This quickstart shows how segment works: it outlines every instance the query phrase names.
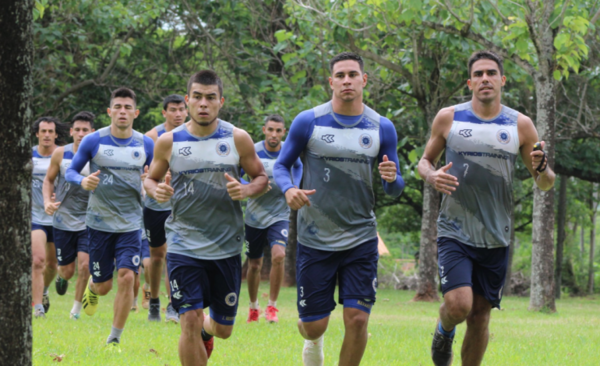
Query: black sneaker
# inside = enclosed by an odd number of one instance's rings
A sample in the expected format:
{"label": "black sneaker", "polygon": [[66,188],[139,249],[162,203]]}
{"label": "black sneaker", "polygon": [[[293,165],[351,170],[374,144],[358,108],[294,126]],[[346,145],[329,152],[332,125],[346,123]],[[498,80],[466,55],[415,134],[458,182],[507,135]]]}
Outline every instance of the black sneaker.
{"label": "black sneaker", "polygon": [[44,308],[44,312],[47,313],[49,309],[50,305],[49,296],[48,294],[45,294],[43,295],[42,304]]}
{"label": "black sneaker", "polygon": [[433,362],[435,366],[449,366],[452,364],[453,356],[452,350],[453,340],[454,336],[448,337],[442,334],[439,329],[439,325],[436,325],[435,334],[434,332],[431,351],[431,355]]}
{"label": "black sneaker", "polygon": [[156,304],[150,303],[149,306],[148,321],[155,322],[159,322],[161,321],[160,308],[160,303]]}
{"label": "black sneaker", "polygon": [[63,295],[67,292],[68,284],[69,284],[67,280],[64,279],[59,276],[57,276],[55,281],[55,285],[57,294],[62,296]]}

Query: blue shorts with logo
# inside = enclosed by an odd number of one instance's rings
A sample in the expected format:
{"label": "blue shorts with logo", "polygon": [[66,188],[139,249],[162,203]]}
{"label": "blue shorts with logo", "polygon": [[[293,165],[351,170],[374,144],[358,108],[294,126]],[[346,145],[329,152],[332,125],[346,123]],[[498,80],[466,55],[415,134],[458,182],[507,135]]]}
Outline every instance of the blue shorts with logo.
{"label": "blue shorts with logo", "polygon": [[474,293],[481,295],[490,302],[493,307],[500,308],[503,287],[505,282],[509,251],[509,247],[495,248],[478,248],[464,244],[455,239],[440,236],[437,240],[438,246],[438,270],[443,294],[460,287],[471,287]]}
{"label": "blue shorts with logo", "polygon": [[46,243],[47,242],[54,242],[53,227],[54,226],[48,225],[41,225],[33,223],[32,224],[32,231],[36,230],[40,230],[44,231],[47,237]]}
{"label": "blue shorts with logo", "polygon": [[142,239],[141,242],[141,252],[140,257],[142,260],[142,261],[147,258],[150,258],[150,253],[149,240],[147,239]]}
{"label": "blue shorts with logo", "polygon": [[344,251],[325,251],[311,248],[298,243],[296,268],[297,272],[297,303],[300,319],[304,322],[310,322],[322,319],[330,315],[337,305],[334,299],[335,288],[339,281],[339,297],[338,302],[346,307],[356,308],[370,314],[371,309],[376,299],[378,254],[378,239],[374,238],[355,247]]}
{"label": "blue shorts with logo", "polygon": [[64,266],[73,263],[77,257],[77,253],[80,252],[88,253],[88,243],[89,241],[87,228],[84,230],[73,232],[54,228],[53,232],[54,236],[57,260],[59,266]]}
{"label": "blue shorts with logo", "polygon": [[223,325],[233,325],[237,311],[241,282],[241,254],[229,258],[214,260],[204,260],[173,253],[167,253],[166,259],[170,283],[172,304],[175,310],[182,314],[188,311],[210,307],[210,316],[216,322]]}
{"label": "blue shorts with logo", "polygon": [[143,215],[144,225],[146,229],[146,233],[148,240],[150,246],[154,248],[160,247],[166,243],[165,224],[166,220],[171,214],[171,210],[165,211],[157,211],[144,207],[143,211]]}
{"label": "blue shorts with logo", "polygon": [[141,230],[119,233],[112,233],[96,230],[88,227],[89,239],[89,269],[94,283],[101,283],[112,279],[116,264],[116,269],[127,268],[137,273],[141,262],[140,256],[141,250]]}
{"label": "blue shorts with logo", "polygon": [[246,252],[247,258],[256,259],[263,257],[263,248],[268,245],[271,249],[275,245],[280,245],[286,247],[288,239],[289,223],[288,221],[279,221],[266,228],[260,229],[245,225]]}

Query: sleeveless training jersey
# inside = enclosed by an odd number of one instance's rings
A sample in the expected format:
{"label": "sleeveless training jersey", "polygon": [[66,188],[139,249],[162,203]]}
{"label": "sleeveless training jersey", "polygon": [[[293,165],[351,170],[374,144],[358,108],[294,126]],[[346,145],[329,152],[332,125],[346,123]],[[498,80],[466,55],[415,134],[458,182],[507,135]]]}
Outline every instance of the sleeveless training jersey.
{"label": "sleeveless training jersey", "polygon": [[270,152],[264,147],[265,142],[262,141],[255,144],[255,150],[262,163],[270,181],[271,190],[263,195],[255,199],[249,198],[247,205],[245,217],[245,223],[249,226],[261,229],[266,228],[279,221],[289,221],[290,209],[287,203],[284,195],[280,188],[273,179],[273,167],[280,152]]}
{"label": "sleeveless training jersey", "polygon": [[[171,207],[170,202],[163,203],[159,203],[151,197],[148,195],[146,195],[144,201],[144,205],[145,207],[155,211],[167,211],[171,210]],[[157,136],[159,137],[166,132],[165,128],[164,123],[160,125],[159,125],[154,128],[157,132]]]}
{"label": "sleeveless training jersey", "polygon": [[50,164],[51,156],[43,156],[39,154],[37,145],[32,148],[33,173],[32,180],[32,223],[45,226],[51,226],[53,220],[52,216],[45,213],[42,186],[43,188],[43,182]]}
{"label": "sleeveless training jersey", "polygon": [[232,200],[227,192],[225,173],[239,180],[239,155],[236,148],[233,135],[234,125],[219,119],[217,128],[213,134],[205,137],[198,137],[191,134],[185,124],[173,130],[173,143],[170,164],[174,193],[171,199],[172,213],[165,225],[168,252],[206,260],[211,260],[227,258],[240,254],[242,250],[243,226],[243,216],[240,202]]}
{"label": "sleeveless training jersey", "polygon": [[453,238],[465,244],[476,247],[495,248],[508,246],[510,241],[511,214],[513,202],[512,187],[514,167],[520,147],[517,123],[518,112],[503,105],[500,115],[490,120],[484,120],[475,115],[470,102],[455,106],[453,123],[446,142],[446,163],[452,162],[453,164],[448,173],[458,178],[459,185],[453,195],[444,195],[438,220],[438,236]]}
{"label": "sleeveless training jersey", "polygon": [[[86,229],[85,218],[90,192],[83,189],[80,185],[72,184],[66,181],[66,169],[70,166],[74,155],[73,150],[73,144],[64,145],[64,152],[62,161],[60,165],[60,172],[56,180],[56,202],[62,203],[54,214],[53,227],[61,230],[74,232],[81,231]],[[89,176],[89,164],[86,164],[80,174],[84,176]]]}

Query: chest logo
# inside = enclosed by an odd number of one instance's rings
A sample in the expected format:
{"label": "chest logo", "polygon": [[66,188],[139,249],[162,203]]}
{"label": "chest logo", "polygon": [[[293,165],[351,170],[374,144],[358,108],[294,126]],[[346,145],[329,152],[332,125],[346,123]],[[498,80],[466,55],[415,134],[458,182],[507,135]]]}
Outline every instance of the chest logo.
{"label": "chest logo", "polygon": [[359,143],[362,148],[367,149],[371,147],[373,143],[373,140],[371,136],[367,134],[362,134],[359,139]]}
{"label": "chest logo", "polygon": [[188,156],[192,154],[191,149],[191,147],[187,146],[189,147],[183,147],[179,149],[179,155],[186,156]]}
{"label": "chest logo", "polygon": [[503,144],[507,144],[509,143],[511,139],[511,135],[510,134],[507,130],[502,129],[497,132],[497,138],[499,142]]}
{"label": "chest logo", "polygon": [[325,134],[327,135],[322,135],[321,139],[327,143],[333,143],[334,141],[334,135],[332,134]]}
{"label": "chest logo", "polygon": [[217,154],[224,157],[225,156],[229,155],[231,149],[228,143],[224,141],[220,141],[216,146],[216,150]]}
{"label": "chest logo", "polygon": [[104,153],[105,155],[110,157],[114,155],[114,150],[110,149],[106,149],[108,150],[104,150]]}
{"label": "chest logo", "polygon": [[472,137],[472,129],[463,129],[459,131],[459,135],[460,135],[466,138]]}
{"label": "chest logo", "polygon": [[141,154],[138,150],[134,150],[131,155],[134,160],[139,160],[141,158]]}

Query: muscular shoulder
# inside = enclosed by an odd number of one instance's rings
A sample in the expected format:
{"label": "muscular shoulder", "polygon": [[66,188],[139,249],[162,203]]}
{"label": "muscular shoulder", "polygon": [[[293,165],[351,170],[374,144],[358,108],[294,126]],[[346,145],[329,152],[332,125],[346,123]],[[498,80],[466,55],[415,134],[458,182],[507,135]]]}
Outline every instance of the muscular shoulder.
{"label": "muscular shoulder", "polygon": [[151,138],[155,143],[158,138],[158,133],[156,129],[157,128],[152,128],[152,129],[146,132],[145,135],[146,136],[150,138]]}
{"label": "muscular shoulder", "polygon": [[52,155],[52,162],[60,163],[62,160],[64,156],[64,146],[58,146],[54,151]]}
{"label": "muscular shoulder", "polygon": [[532,120],[527,116],[519,112],[517,119],[517,125],[519,137],[520,145],[521,146],[526,143],[534,143],[538,141],[538,136],[537,131],[534,125]]}
{"label": "muscular shoulder", "polygon": [[445,137],[447,137],[453,123],[455,110],[454,106],[449,106],[451,107],[442,108],[437,114],[433,121],[432,126],[432,135],[442,135]]}
{"label": "muscular shoulder", "polygon": [[254,143],[247,131],[236,127],[233,127],[233,135],[234,141],[239,154],[243,154],[246,152],[251,150],[254,151]]}
{"label": "muscular shoulder", "polygon": [[295,118],[292,123],[300,127],[299,125],[304,125],[302,126],[308,127],[315,119],[315,114],[314,109],[309,109],[311,110],[306,110],[298,114]]}

